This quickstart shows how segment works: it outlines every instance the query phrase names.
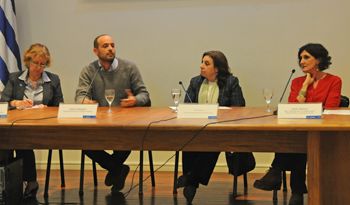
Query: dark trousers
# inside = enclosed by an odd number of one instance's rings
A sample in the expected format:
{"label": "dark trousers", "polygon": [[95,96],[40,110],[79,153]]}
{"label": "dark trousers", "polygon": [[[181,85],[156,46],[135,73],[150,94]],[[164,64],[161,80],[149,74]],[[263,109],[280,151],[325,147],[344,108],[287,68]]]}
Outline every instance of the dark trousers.
{"label": "dark trousers", "polygon": [[202,185],[207,185],[212,174],[218,159],[220,152],[182,152],[182,158],[183,174],[188,176],[189,182],[191,184],[198,188],[199,183],[204,184]]}
{"label": "dark trousers", "polygon": [[32,150],[16,150],[16,158],[22,158],[23,160],[23,181],[31,182],[32,181],[36,181],[37,179],[36,167],[34,151]]}
{"label": "dark trousers", "polygon": [[107,170],[113,174],[114,176],[118,176],[120,174],[123,163],[125,162],[129,155],[130,155],[131,151],[122,151],[114,150],[112,155],[108,153],[103,150],[84,150],[84,153],[90,158],[96,162],[103,168]]}
{"label": "dark trousers", "polygon": [[295,153],[275,153],[275,157],[273,163],[272,162],[272,167],[277,168],[281,170],[286,170],[291,171],[290,180],[290,185],[293,194],[300,194],[307,193],[307,188],[305,183],[306,179],[306,172],[307,154]]}

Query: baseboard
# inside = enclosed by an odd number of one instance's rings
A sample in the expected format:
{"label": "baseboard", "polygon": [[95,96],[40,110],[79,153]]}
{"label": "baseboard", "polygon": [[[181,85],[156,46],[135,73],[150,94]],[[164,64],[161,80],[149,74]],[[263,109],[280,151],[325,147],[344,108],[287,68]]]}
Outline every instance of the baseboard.
{"label": "baseboard", "polygon": [[[80,170],[80,161],[78,162],[74,162],[70,161],[64,163],[64,169],[67,170]],[[269,169],[270,165],[259,164],[250,173],[264,173]],[[217,164],[214,170],[214,172],[228,172],[228,169],[226,164]],[[174,171],[174,163],[169,162],[161,168],[160,171]],[[36,166],[38,170],[46,170],[47,166],[46,161],[44,162],[38,162],[37,161]],[[52,161],[51,166],[51,170],[58,170],[60,169],[59,162],[60,161]],[[92,162],[89,160],[85,162],[85,170],[92,170]],[[129,165],[131,170],[135,170],[138,165],[138,163],[134,163],[130,162],[131,163],[126,163]],[[148,162],[144,164],[144,169],[145,171],[149,171],[149,166]],[[155,170],[163,164],[157,163],[153,165]],[[96,166],[97,170],[105,170],[99,166]],[[182,166],[180,162],[179,167],[179,171],[181,172],[182,170]]]}

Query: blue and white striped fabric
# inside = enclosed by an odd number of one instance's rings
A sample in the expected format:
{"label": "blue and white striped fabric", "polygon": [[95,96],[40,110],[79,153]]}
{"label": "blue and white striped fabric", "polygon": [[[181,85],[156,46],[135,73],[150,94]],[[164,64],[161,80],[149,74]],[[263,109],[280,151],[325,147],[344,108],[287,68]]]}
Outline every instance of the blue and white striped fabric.
{"label": "blue and white striped fabric", "polygon": [[9,72],[10,73],[22,70],[21,65],[21,60],[19,51],[17,31],[15,4],[14,0],[0,0],[0,81],[1,79],[0,88],[1,92],[8,81]]}

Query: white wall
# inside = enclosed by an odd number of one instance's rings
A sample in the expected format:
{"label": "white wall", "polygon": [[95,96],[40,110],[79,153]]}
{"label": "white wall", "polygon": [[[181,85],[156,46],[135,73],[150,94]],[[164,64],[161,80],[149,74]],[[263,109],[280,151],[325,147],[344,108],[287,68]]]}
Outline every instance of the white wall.
{"label": "white wall", "polygon": [[[152,106],[168,106],[173,104],[170,94],[171,88],[180,88],[179,80],[187,87],[191,78],[199,73],[199,68],[203,52],[210,50],[220,50],[226,55],[233,73],[239,78],[248,107],[266,106],[262,96],[262,87],[272,87],[276,92],[271,105],[276,107],[292,69],[296,69],[295,77],[303,75],[297,65],[297,52],[300,47],[309,42],[321,43],[329,50],[333,63],[329,72],[343,78],[343,95],[350,95],[349,83],[346,79],[349,74],[348,48],[350,43],[349,15],[350,2],[346,0],[180,0],[61,0],[57,1],[37,0],[16,0],[21,56],[32,43],[39,42],[49,46],[55,64],[47,70],[60,75],[65,102],[73,103],[79,75],[81,68],[97,58],[92,51],[92,41],[97,36],[106,32],[115,39],[117,56],[134,61],[139,67],[151,96]],[[76,168],[80,160],[79,151],[64,151],[66,167]],[[273,155],[269,154],[256,153],[257,165],[263,170],[270,165]],[[172,152],[158,152],[154,157],[156,165],[163,163]],[[38,167],[46,162],[46,150],[37,152]],[[138,152],[134,152],[128,160],[128,164],[136,165],[138,161]],[[224,158],[220,158],[218,166],[226,170]],[[283,101],[287,101],[288,91]]]}

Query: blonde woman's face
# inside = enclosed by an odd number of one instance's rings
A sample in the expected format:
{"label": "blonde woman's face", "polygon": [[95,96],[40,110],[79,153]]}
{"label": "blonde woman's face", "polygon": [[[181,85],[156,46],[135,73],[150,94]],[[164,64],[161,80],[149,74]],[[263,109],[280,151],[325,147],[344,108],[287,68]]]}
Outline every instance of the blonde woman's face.
{"label": "blonde woman's face", "polygon": [[47,60],[39,57],[38,56],[35,56],[31,59],[30,60],[29,69],[30,75],[35,76],[40,76],[47,64]]}

